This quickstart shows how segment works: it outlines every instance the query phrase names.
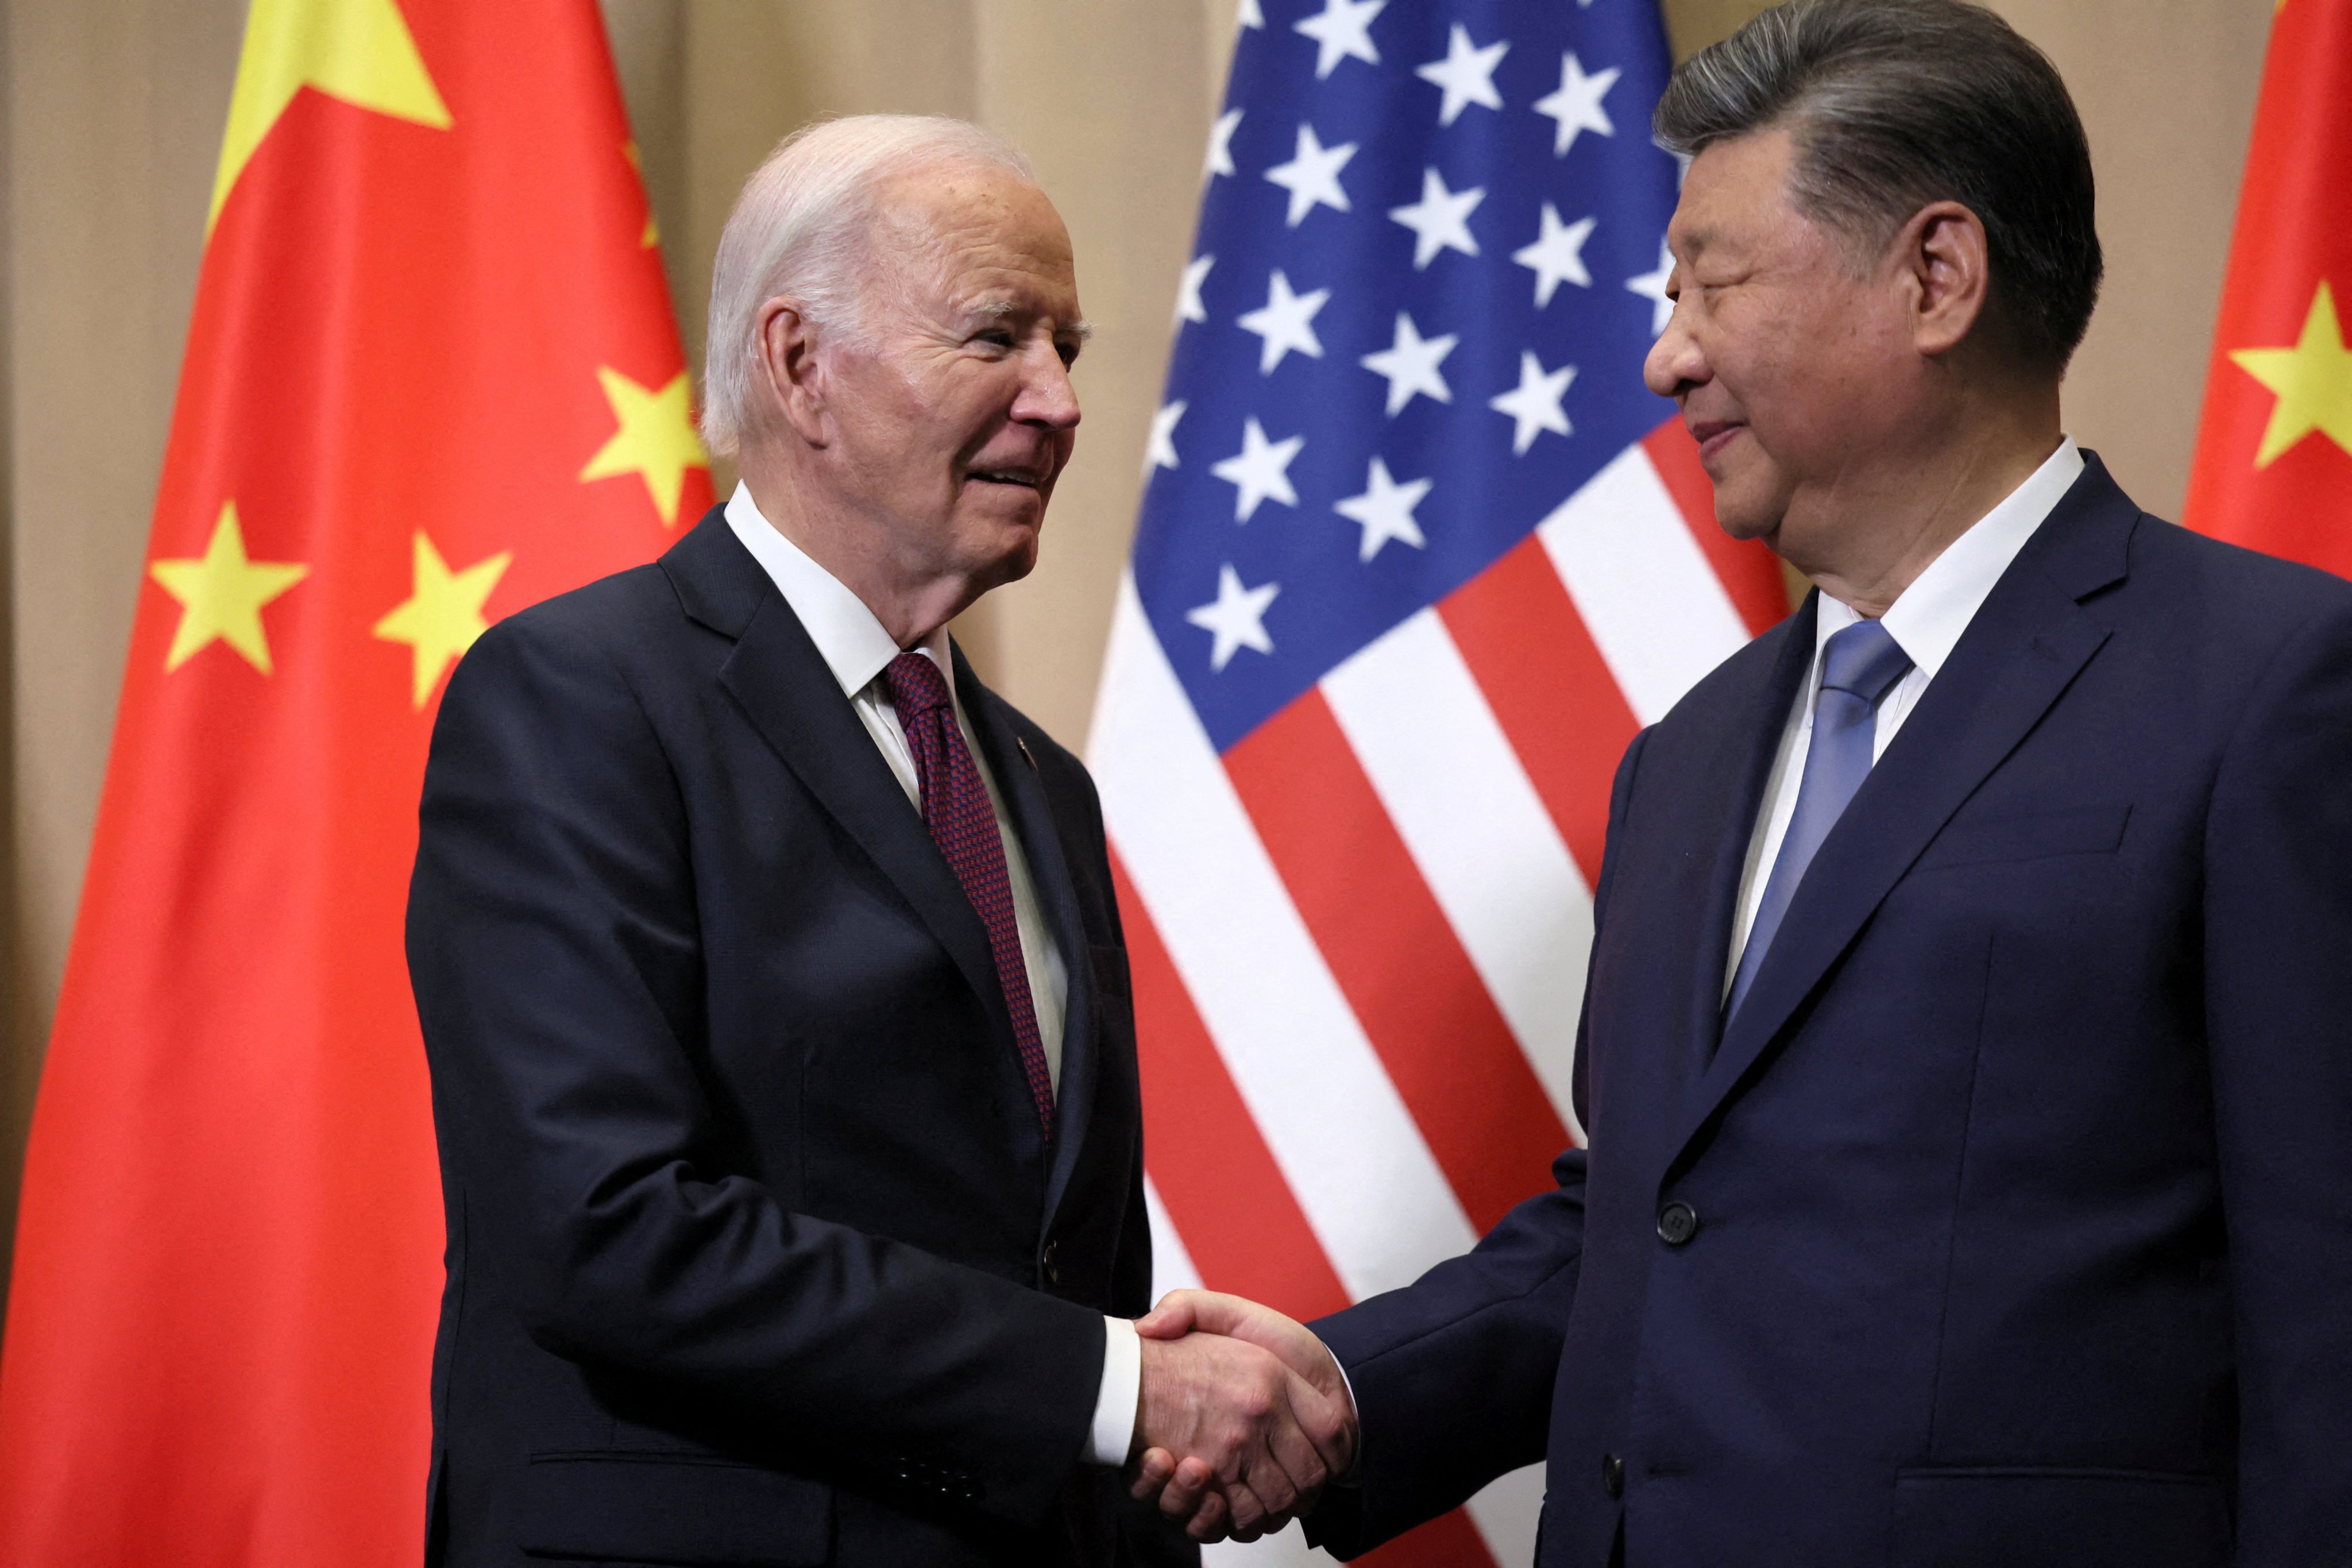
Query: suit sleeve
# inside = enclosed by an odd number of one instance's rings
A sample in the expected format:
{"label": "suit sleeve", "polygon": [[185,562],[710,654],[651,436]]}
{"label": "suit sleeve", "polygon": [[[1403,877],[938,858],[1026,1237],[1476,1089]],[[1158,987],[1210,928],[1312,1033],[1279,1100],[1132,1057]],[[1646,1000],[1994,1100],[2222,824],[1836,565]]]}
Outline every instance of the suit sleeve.
{"label": "suit sleeve", "polygon": [[[1486,1482],[1544,1458],[1563,1336],[1576,1293],[1583,1242],[1585,1150],[1570,1148],[1553,1163],[1554,1189],[1519,1204],[1467,1254],[1437,1265],[1409,1287],[1380,1295],[1310,1324],[1343,1365],[1357,1401],[1361,1434],[1356,1486],[1330,1490],[1307,1527],[1309,1540],[1342,1557],[1352,1557],[1464,1502]],[[1631,743],[1615,776],[1602,870],[1594,894],[1596,946],[1616,866],[1645,731]],[[1573,1071],[1577,1115],[1591,1129],[1585,1060],[1591,1016],[1589,987]]]}
{"label": "suit sleeve", "polygon": [[702,951],[684,805],[664,751],[627,681],[601,648],[562,626],[526,616],[487,633],[459,667],[444,700],[428,763],[406,930],[411,973],[430,1063],[446,1180],[461,1185],[471,1288],[505,1291],[534,1341],[598,1375],[617,1376],[857,1475],[907,1479],[1018,1524],[1044,1516],[1085,1443],[1103,1366],[1104,1325],[1098,1314],[891,1240],[785,1211],[763,1185],[719,1167],[719,1134],[693,1061],[702,1039]]}
{"label": "suit sleeve", "polygon": [[2207,831],[2205,915],[2208,1026],[2237,1337],[2240,1435],[2238,1563],[2254,1568],[2352,1559],[2352,613],[2340,606],[2303,628],[2273,659],[2240,721],[2216,778]]}
{"label": "suit sleeve", "polygon": [[[1140,1317],[1151,1308],[1152,1243],[1145,1188],[1145,1146],[1139,1105],[1133,1155],[1127,1179],[1126,1212],[1111,1277],[1112,1310],[1123,1316]],[[1101,902],[1112,943],[1118,949],[1123,972],[1127,958],[1123,924],[1109,870],[1108,841],[1097,791],[1088,772],[1073,759],[1072,770],[1087,811],[1087,870],[1103,889]],[[1128,1039],[1134,1037],[1131,983],[1122,998],[1101,998],[1101,1005],[1124,1007],[1129,1012]]]}

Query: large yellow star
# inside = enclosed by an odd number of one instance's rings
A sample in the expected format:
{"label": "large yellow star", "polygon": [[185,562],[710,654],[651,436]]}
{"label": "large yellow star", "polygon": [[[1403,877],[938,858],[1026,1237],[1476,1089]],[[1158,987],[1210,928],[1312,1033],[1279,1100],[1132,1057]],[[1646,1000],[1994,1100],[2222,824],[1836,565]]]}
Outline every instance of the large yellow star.
{"label": "large yellow star", "polygon": [[394,0],[252,0],[207,224],[208,234],[236,180],[279,117],[304,86],[363,109],[441,130],[452,122]]}
{"label": "large yellow star", "polygon": [[502,552],[454,574],[425,532],[417,531],[413,541],[413,590],[411,597],[380,619],[373,628],[375,637],[409,644],[413,649],[413,699],[415,709],[424,709],[446,668],[465,653],[488,626],[481,609],[511,561],[511,552]]}
{"label": "large yellow star", "polygon": [[2352,350],[2347,350],[2328,282],[2320,282],[2295,347],[2239,350],[2229,357],[2277,396],[2254,462],[2263,468],[2316,429],[2352,455]]}
{"label": "large yellow star", "polygon": [[656,392],[608,367],[599,367],[598,377],[619,427],[592,458],[578,476],[583,482],[635,472],[641,475],[665,527],[675,525],[687,468],[709,467],[709,457],[695,430],[688,402],[688,377],[682,372]]}
{"label": "large yellow star", "polygon": [[216,638],[226,641],[263,675],[272,674],[273,667],[259,610],[308,574],[307,564],[249,561],[234,500],[225,504],[202,558],[155,560],[150,566],[151,576],[183,605],[183,614],[166,658],[166,670],[172,672]]}

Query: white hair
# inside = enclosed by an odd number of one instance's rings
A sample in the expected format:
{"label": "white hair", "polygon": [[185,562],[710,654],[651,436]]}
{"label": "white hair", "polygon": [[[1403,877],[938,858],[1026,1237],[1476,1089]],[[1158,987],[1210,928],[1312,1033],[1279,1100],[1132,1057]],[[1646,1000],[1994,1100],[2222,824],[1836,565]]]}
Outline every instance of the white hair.
{"label": "white hair", "polygon": [[870,234],[879,215],[874,200],[878,186],[895,174],[937,162],[959,162],[1002,169],[1034,185],[1036,169],[1016,147],[984,128],[950,117],[871,114],[839,118],[805,126],[784,140],[749,178],[730,216],[718,244],[709,313],[701,431],[711,451],[732,455],[758,424],[758,309],[772,297],[793,296],[812,322],[857,333],[866,330],[862,307],[871,270]]}

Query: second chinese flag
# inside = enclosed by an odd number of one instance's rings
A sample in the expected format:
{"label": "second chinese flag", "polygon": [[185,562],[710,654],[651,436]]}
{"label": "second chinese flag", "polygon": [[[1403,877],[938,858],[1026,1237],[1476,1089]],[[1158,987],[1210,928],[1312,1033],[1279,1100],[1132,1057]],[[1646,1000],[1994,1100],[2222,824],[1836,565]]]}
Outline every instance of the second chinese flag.
{"label": "second chinese flag", "polygon": [[0,1539],[12,1561],[68,1565],[414,1563],[421,1552],[429,1443],[427,1382],[443,1237],[425,1073],[403,963],[401,921],[421,773],[436,700],[450,667],[491,619],[656,552],[710,498],[649,216],[594,0],[254,0],[243,46],[96,839],[32,1132],[0,1374]]}
{"label": "second chinese flag", "polygon": [[2352,356],[2345,329],[2352,315],[2352,0],[2281,0],[2273,22],[2208,379],[2204,413],[2183,521],[2200,531],[2352,576]]}

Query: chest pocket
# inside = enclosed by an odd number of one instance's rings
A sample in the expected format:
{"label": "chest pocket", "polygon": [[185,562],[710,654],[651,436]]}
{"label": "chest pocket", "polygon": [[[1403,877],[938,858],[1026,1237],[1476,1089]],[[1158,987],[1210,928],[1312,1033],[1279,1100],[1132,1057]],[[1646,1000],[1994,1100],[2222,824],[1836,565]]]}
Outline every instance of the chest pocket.
{"label": "chest pocket", "polygon": [[2047,811],[1960,818],[1945,828],[1932,843],[1916,868],[1926,870],[1959,866],[2035,860],[2065,856],[2114,853],[2121,845],[2132,808],[2127,805],[2103,805],[2063,807]]}

